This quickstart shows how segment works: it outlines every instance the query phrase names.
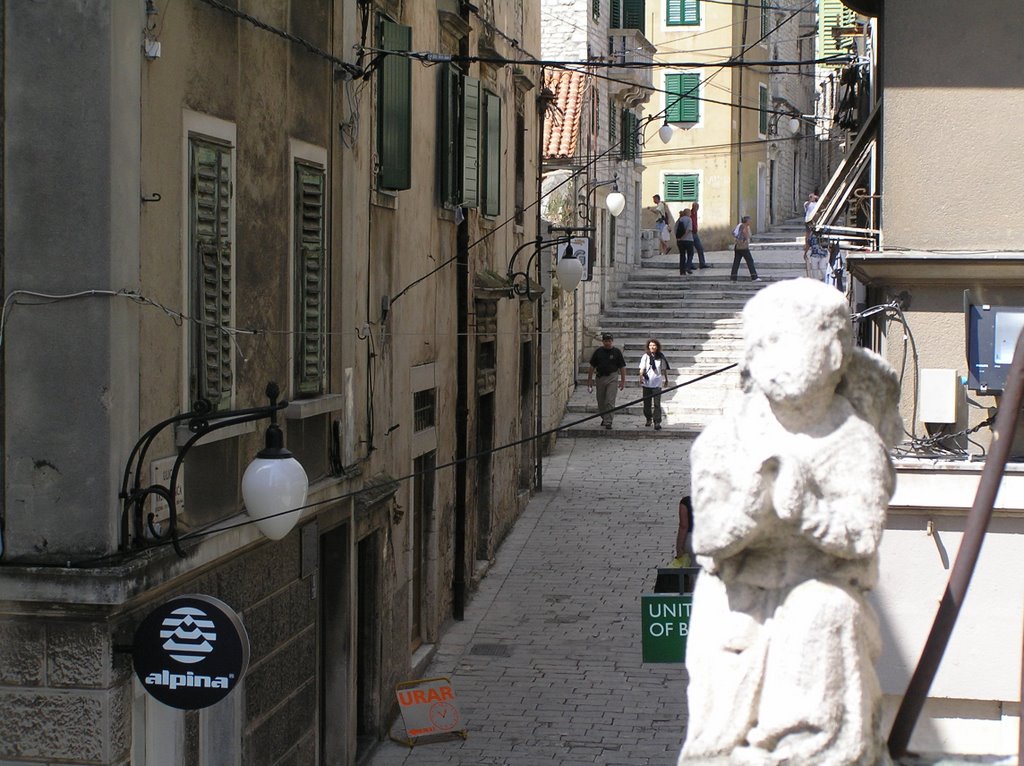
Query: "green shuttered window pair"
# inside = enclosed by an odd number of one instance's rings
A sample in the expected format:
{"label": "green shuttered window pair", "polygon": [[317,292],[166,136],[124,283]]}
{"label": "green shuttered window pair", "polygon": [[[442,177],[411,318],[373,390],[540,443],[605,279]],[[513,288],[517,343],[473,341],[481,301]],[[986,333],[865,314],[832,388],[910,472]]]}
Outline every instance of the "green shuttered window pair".
{"label": "green shuttered window pair", "polygon": [[674,174],[664,176],[664,200],[670,202],[692,202],[698,200],[699,184],[699,176],[695,174]]}
{"label": "green shuttered window pair", "polygon": [[764,85],[759,85],[759,114],[758,131],[761,136],[766,136],[768,132],[768,88]]}
{"label": "green shuttered window pair", "polygon": [[700,0],[666,0],[666,24],[669,26],[695,26],[700,24]]}
{"label": "green shuttered window pair", "polygon": [[700,75],[695,73],[684,73],[680,74],[665,74],[666,103],[667,101],[666,118],[667,122],[698,122],[700,118],[700,102],[699,97]]}
{"label": "green shuttered window pair", "polygon": [[621,158],[624,160],[634,160],[638,158],[639,154],[639,142],[638,127],[639,121],[636,115],[631,111],[627,109],[622,111],[621,116],[622,131]]}
{"label": "green shuttered window pair", "polygon": [[[397,55],[385,55],[378,73],[377,112],[378,186],[387,190],[409,189],[411,185],[411,62],[408,57]],[[397,24],[380,16],[378,37],[380,47],[386,51],[411,51],[411,27]]]}

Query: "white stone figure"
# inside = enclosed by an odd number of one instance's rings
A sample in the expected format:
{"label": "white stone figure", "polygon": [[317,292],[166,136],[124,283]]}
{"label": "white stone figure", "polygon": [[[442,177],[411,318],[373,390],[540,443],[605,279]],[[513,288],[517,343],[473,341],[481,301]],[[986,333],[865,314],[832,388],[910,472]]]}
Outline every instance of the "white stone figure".
{"label": "white stone figure", "polygon": [[688,729],[679,764],[727,764],[731,766],[872,766],[890,763],[880,730],[880,691],[873,665],[881,649],[876,618],[865,597],[877,579],[877,551],[895,478],[888,451],[903,428],[897,412],[898,379],[887,363],[872,352],[853,347],[849,309],[840,293],[815,280],[799,279],[772,284],[749,301],[743,313],[745,355],[742,369],[743,393],[736,407],[705,429],[694,445],[691,456],[694,515],[693,547],[704,571],[697,580],[686,663],[689,672]]}

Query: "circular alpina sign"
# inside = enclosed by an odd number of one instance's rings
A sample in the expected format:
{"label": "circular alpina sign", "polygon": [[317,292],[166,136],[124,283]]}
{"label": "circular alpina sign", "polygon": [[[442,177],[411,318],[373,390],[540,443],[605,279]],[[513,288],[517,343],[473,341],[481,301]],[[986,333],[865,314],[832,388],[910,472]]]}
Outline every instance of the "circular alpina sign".
{"label": "circular alpina sign", "polygon": [[136,674],[146,691],[160,702],[178,709],[193,710],[210,706],[227,696],[242,678],[248,665],[250,650],[248,636],[237,614],[220,600],[206,595],[187,595],[172,599],[153,610],[141,623],[135,633],[133,648],[133,663]]}

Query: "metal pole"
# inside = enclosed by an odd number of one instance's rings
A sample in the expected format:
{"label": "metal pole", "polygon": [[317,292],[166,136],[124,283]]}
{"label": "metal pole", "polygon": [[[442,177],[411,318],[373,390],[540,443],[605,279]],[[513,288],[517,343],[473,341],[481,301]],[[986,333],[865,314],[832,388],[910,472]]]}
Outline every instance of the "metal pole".
{"label": "metal pole", "polygon": [[994,423],[992,445],[981,475],[974,503],[968,515],[963,538],[946,588],[941,600],[932,628],[893,724],[888,741],[889,753],[895,760],[905,755],[910,738],[947,645],[968,588],[980,551],[1012,445],[1024,391],[1024,332],[1018,338],[1005,389]]}

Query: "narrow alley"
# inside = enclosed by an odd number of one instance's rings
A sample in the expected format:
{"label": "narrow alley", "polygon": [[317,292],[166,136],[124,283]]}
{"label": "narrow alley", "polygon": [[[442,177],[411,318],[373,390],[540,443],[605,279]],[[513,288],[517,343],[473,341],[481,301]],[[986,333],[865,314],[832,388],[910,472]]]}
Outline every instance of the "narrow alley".
{"label": "narrow alley", "polygon": [[[468,606],[465,622],[454,624],[444,635],[426,677],[450,676],[469,738],[408,747],[389,741],[381,744],[370,761],[373,766],[457,764],[499,766],[593,766],[663,766],[674,763],[684,733],[686,672],[681,664],[641,664],[640,594],[652,591],[657,568],[673,559],[678,497],[688,491],[689,438],[625,441],[617,439],[561,439],[545,462],[544,490],[536,495],[500,549],[493,566]],[[391,731],[399,737],[405,734],[400,718]]]}
{"label": "narrow alley", "polygon": [[[739,360],[739,310],[761,285],[728,284],[729,252],[708,253],[715,268],[686,283],[670,274],[676,255],[652,257],[620,290],[618,298],[602,318],[603,328],[612,330],[623,347],[628,366],[626,389],[620,393],[614,431],[599,428],[593,394],[586,392],[586,364],[578,368],[577,387],[562,425],[566,430],[544,462],[544,489],[532,498],[470,602],[463,622],[450,624],[424,677],[450,677],[469,737],[414,746],[383,741],[370,758],[370,766],[546,766],[674,766],[685,733],[686,671],[682,664],[644,664],[641,660],[641,594],[653,592],[656,570],[673,559],[679,497],[689,492],[689,448],[705,422],[719,413],[739,381],[735,369],[694,380]],[[676,370],[670,385],[691,382],[666,394],[666,430],[645,429],[633,370],[646,337],[657,327]],[[803,275],[797,227],[787,226],[775,235],[778,241],[760,246],[757,259],[769,282]],[[399,740],[406,735],[400,716],[390,731]]]}

